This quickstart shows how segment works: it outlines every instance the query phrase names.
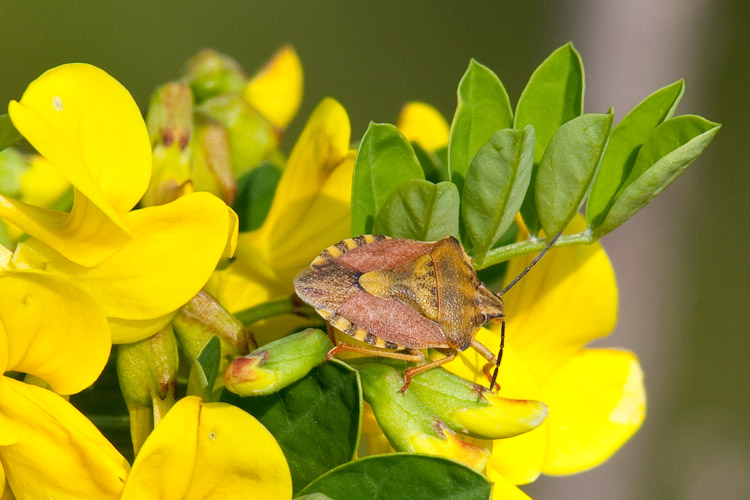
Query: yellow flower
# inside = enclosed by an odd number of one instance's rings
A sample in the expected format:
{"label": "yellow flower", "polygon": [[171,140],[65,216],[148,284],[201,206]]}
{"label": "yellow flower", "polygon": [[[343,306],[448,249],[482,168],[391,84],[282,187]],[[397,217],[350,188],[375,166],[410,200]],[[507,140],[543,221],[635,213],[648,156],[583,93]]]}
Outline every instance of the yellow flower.
{"label": "yellow flower", "polygon": [[58,169],[74,186],[74,204],[70,213],[44,209],[0,195],[0,215],[32,236],[17,247],[13,257],[0,262],[6,270],[35,269],[50,275],[69,279],[95,299],[108,318],[114,342],[132,342],[149,336],[169,322],[173,313],[199,291],[208,279],[235,234],[236,216],[222,201],[206,193],[193,193],[168,204],[131,211],[146,190],[151,173],[151,148],[145,125],[137,107],[127,90],[102,70],[86,64],[70,64],[51,69],[29,85],[21,100],[9,103],[9,114],[15,126],[43,157]]}
{"label": "yellow flower", "polygon": [[215,273],[210,285],[210,291],[232,313],[279,296],[291,294],[293,290],[293,277],[302,269],[325,247],[349,236],[351,187],[354,157],[354,152],[349,150],[350,126],[346,110],[336,101],[328,97],[317,106],[292,151],[279,183],[269,213],[259,229],[239,235],[235,261],[225,270]]}
{"label": "yellow flower", "polygon": [[[487,466],[487,475],[491,481],[524,484],[532,481],[540,474],[571,474],[597,466],[603,462],[625,443],[641,424],[645,413],[645,396],[640,365],[632,353],[615,349],[583,347],[591,341],[608,335],[616,322],[617,294],[613,269],[601,246],[597,245],[554,249],[504,297],[507,319],[505,352],[499,374],[500,395],[510,398],[542,400],[550,407],[548,417],[540,427],[522,435],[492,442],[492,453]],[[464,377],[479,383],[487,383],[481,369],[486,360],[468,349],[445,367]],[[500,346],[497,331],[482,329],[476,337],[494,352]],[[530,263],[530,257],[511,262],[507,274],[510,280]],[[583,229],[583,222],[579,217],[570,226],[574,233]]]}
{"label": "yellow flower", "polygon": [[[291,475],[280,448],[271,434],[252,416],[230,405],[215,403],[204,404],[196,397],[184,398],[175,405],[147,439],[131,470],[127,462],[88,419],[55,392],[3,376],[0,380],[0,492],[20,500],[45,498],[68,499],[122,499],[243,498],[251,491],[264,498],[291,498]],[[106,332],[106,318],[92,298],[66,280],[34,271],[0,274],[0,368],[4,371],[20,371],[40,377],[56,392],[68,394],[80,391],[96,379],[107,360],[111,344],[107,335],[91,336],[90,332]]]}
{"label": "yellow flower", "polygon": [[86,418],[58,394],[72,394],[85,388],[96,379],[107,361],[111,346],[106,319],[98,304],[87,294],[67,280],[35,271],[0,272],[0,369],[3,373],[14,371],[31,374],[48,383],[52,390],[24,383],[7,376],[0,376],[0,469],[4,471],[6,494],[12,493],[18,500],[43,498],[80,499],[118,498],[129,467],[126,461]]}
{"label": "yellow flower", "polygon": [[292,498],[291,474],[281,449],[273,436],[251,415],[232,405],[221,403],[203,403],[198,397],[190,396],[180,400],[154,429],[136,458],[122,494],[121,500],[164,500],[265,498],[282,500]]}

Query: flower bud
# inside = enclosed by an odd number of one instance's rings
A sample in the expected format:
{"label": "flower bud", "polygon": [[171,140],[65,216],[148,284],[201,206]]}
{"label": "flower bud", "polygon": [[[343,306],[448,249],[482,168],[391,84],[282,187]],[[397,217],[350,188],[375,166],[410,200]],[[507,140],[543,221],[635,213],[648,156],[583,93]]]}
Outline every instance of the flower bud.
{"label": "flower bud", "polygon": [[224,371],[224,383],[227,389],[241,396],[264,395],[273,393],[301,379],[313,368],[323,363],[329,350],[333,347],[327,335],[320,330],[309,328],[267,344],[244,357],[234,359]]}
{"label": "flower bud", "polygon": [[264,117],[250,106],[241,96],[228,94],[215,97],[201,104],[198,109],[202,114],[222,125],[228,132],[231,159],[234,176],[238,178],[248,170],[260,164],[278,146],[280,138],[280,132]]}
{"label": "flower bud", "polygon": [[371,405],[378,423],[391,444],[397,451],[423,453],[439,455],[462,462],[480,471],[483,470],[490,455],[489,450],[463,441],[429,408],[415,395],[411,388],[402,394],[400,390],[404,383],[403,375],[396,369],[385,364],[368,362],[357,366],[361,377],[365,400]]}
{"label": "flower bud", "polygon": [[174,403],[177,389],[176,373],[178,368],[179,358],[176,340],[171,324],[151,337],[132,344],[123,344],[119,346],[117,356],[117,372],[121,390],[130,415],[131,437],[136,454],[145,441],[154,425],[164,416]]}
{"label": "flower bud", "polygon": [[210,120],[204,120],[197,126],[193,146],[193,154],[191,172],[191,179],[196,190],[209,192],[218,196],[232,206],[236,194],[237,186],[231,158],[229,133],[223,126]]}
{"label": "flower bud", "polygon": [[254,339],[242,324],[222,307],[208,292],[201,291],[183,307],[179,310],[172,323],[183,353],[192,363],[188,392],[200,396],[209,401],[213,392],[221,388],[221,382],[218,377],[204,380],[211,387],[197,387],[193,385],[197,382],[195,378],[196,363],[203,363],[202,354],[213,337],[219,338],[220,348],[218,369],[214,366],[214,375],[223,371],[232,358],[246,354],[250,349],[255,347]]}
{"label": "flower bud", "polygon": [[438,367],[415,376],[412,380],[409,390],[439,418],[455,431],[465,433],[473,437],[485,439],[497,439],[510,437],[530,431],[542,423],[547,415],[548,409],[543,402],[528,400],[514,400],[501,397],[485,388],[464,379],[442,368]]}
{"label": "flower bud", "polygon": [[161,86],[152,96],[146,120],[153,148],[153,165],[151,181],[143,200],[143,205],[157,205],[167,203],[190,191],[190,164],[191,152],[189,147],[193,125],[193,98],[189,87],[181,83],[174,82]]}
{"label": "flower bud", "polygon": [[186,79],[194,94],[197,102],[202,102],[212,97],[223,94],[241,92],[246,82],[246,78],[239,64],[231,58],[215,51],[206,49],[200,52],[191,58],[188,62]]}

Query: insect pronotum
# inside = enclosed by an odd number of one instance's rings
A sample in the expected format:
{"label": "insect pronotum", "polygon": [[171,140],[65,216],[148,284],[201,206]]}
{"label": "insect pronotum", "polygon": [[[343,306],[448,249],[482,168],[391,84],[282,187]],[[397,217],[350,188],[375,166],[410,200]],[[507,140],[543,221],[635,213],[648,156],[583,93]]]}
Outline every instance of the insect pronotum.
{"label": "insect pronotum", "polygon": [[[504,346],[504,304],[501,296],[532,268],[559,237],[558,233],[523,272],[497,295],[480,282],[464,249],[455,238],[450,237],[434,242],[426,242],[375,235],[364,235],[341,241],[326,249],[295,277],[294,284],[297,295],[316,310],[330,325],[357,339],[378,348],[374,349],[339,343],[328,353],[327,360],[344,350],[420,363],[426,361],[422,349],[433,348],[445,354],[443,358],[406,369],[402,393],[406,390],[413,376],[453,360],[459,352],[471,347],[488,361],[482,369],[490,381],[490,389],[494,388]],[[497,357],[474,337],[480,327],[492,320],[502,321],[500,348]]]}

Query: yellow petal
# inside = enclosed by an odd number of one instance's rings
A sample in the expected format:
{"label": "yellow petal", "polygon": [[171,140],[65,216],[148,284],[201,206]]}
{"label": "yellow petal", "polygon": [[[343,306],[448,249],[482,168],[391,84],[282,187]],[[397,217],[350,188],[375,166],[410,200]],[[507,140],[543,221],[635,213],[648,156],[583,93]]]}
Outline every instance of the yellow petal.
{"label": "yellow petal", "polygon": [[493,473],[489,478],[493,483],[491,499],[495,500],[531,500],[531,498],[504,477]]}
{"label": "yellow petal", "polygon": [[151,173],[151,150],[146,128],[137,106],[127,90],[102,70],[86,64],[69,64],[50,70],[29,85],[20,102],[11,101],[8,111],[16,127],[32,145],[68,179],[87,200],[78,196],[71,214],[40,210],[6,198],[0,200],[0,216],[4,217],[78,264],[90,266],[100,263],[128,238],[127,228],[118,215],[131,209],[145,192]]}
{"label": "yellow petal", "polygon": [[6,498],[6,492],[10,493],[9,492],[9,488],[7,488],[7,484],[4,469],[1,462],[0,463],[0,500],[2,500]]}
{"label": "yellow petal", "polygon": [[14,444],[0,447],[0,458],[4,466],[8,484],[18,500],[34,500],[44,498],[54,498],[60,500],[81,500],[118,499],[129,466],[127,462],[88,419],[61,397],[51,391],[4,377],[0,381],[0,413],[13,422],[18,441]]}
{"label": "yellow petal", "polygon": [[129,320],[117,318],[108,318],[113,344],[126,344],[136,342],[152,336],[163,328],[172,321],[177,311],[159,317],[143,320]]}
{"label": "yellow petal", "polygon": [[65,279],[36,272],[15,271],[0,273],[0,337],[0,358],[2,371],[13,370],[32,374],[44,380],[56,391],[63,394],[79,392],[88,386],[98,377],[105,365],[109,356],[111,345],[109,330],[103,313],[95,301],[72,282]]}
{"label": "yellow petal", "polygon": [[140,320],[161,317],[179,308],[197,293],[207,281],[225,250],[233,223],[225,204],[213,195],[200,192],[184,196],[168,204],[144,208],[123,215],[123,219],[135,237],[104,262],[92,268],[78,266],[48,251],[47,272],[69,277],[98,300],[108,317]]}
{"label": "yellow petal", "polygon": [[[291,293],[291,283],[284,286],[274,274],[269,278],[262,270],[270,270],[263,260],[248,260],[239,257],[229,266],[223,270],[215,272],[207,286],[207,290],[230,312],[236,312],[266,301],[275,296],[279,296],[285,293]],[[240,235],[240,243],[238,247],[238,255],[242,248],[242,240],[244,235]],[[242,254],[247,257],[248,253]]]}
{"label": "yellow petal", "polygon": [[286,45],[277,51],[261,70],[248,82],[243,91],[243,96],[249,104],[267,118],[276,128],[285,129],[298,110],[302,99],[303,83],[303,75],[301,63],[297,54],[292,46]]}
{"label": "yellow petal", "polygon": [[273,240],[279,241],[303,227],[299,223],[333,172],[339,167],[349,154],[350,128],[349,118],[344,108],[334,99],[326,98],[314,110],[290,155],[286,166],[278,185],[276,193],[267,217],[259,231],[265,237],[274,236]]}
{"label": "yellow petal", "polygon": [[[257,230],[240,236],[236,254],[237,259],[223,278],[218,279],[226,284],[250,281],[267,290],[267,294],[292,293],[292,278],[313,259],[324,247],[349,236],[351,187],[354,159],[354,153],[348,150],[350,133],[348,116],[342,106],[333,99],[328,98],[321,102],[312,115],[291,154],[281,179],[268,215],[262,226]],[[242,300],[230,293],[212,288],[222,303],[231,311],[249,307],[255,294],[239,291],[247,300]]]}
{"label": "yellow petal", "polygon": [[[297,217],[297,225],[289,228],[284,221],[275,232],[269,252],[271,256],[270,264],[283,283],[288,283],[290,292],[294,276],[305,267],[325,248],[336,242],[348,237],[350,233],[350,206],[352,178],[354,165],[354,157],[352,154],[335,167],[312,200],[303,207],[299,208],[302,212],[295,212],[293,206],[289,206],[290,212],[287,217]],[[249,233],[248,240],[253,237]]]}
{"label": "yellow petal", "polygon": [[151,173],[151,150],[147,130],[138,107],[129,92],[118,82],[104,71],[88,64],[75,63],[63,65],[46,72],[30,84],[19,102],[12,101],[9,105],[9,113],[14,125],[39,153],[59,168],[70,182],[105,213],[114,214],[126,212],[134,207],[147,188]]}
{"label": "yellow petal", "polygon": [[[615,326],[617,311],[617,292],[614,271],[606,254],[599,244],[553,249],[520,281],[504,297],[506,308],[506,336],[541,384],[571,356],[592,340],[608,335]],[[510,279],[519,274],[532,260],[533,256],[515,260],[510,263],[506,276]],[[576,232],[582,229],[583,220],[579,216],[569,228]]]}
{"label": "yellow petal", "polygon": [[0,500],[16,500],[16,498],[13,494],[9,487],[6,487],[4,491],[4,492],[0,490]]}
{"label": "yellow petal", "polygon": [[292,483],[288,466],[281,450],[273,436],[251,415],[231,405],[220,403],[203,403],[198,397],[190,396],[180,400],[156,427],[137,456],[123,493],[122,500],[238,499],[251,497],[283,500],[292,496]]}
{"label": "yellow petal", "polygon": [[433,107],[425,103],[419,102],[410,102],[403,106],[397,122],[397,126],[408,141],[415,142],[420,146],[427,151],[434,151],[447,145],[449,138],[449,125],[440,113]]}
{"label": "yellow petal", "polygon": [[122,222],[118,215],[116,223],[93,203],[76,191],[72,213],[67,213],[38,207],[13,199],[0,196],[0,216],[14,224],[30,235],[44,243],[75,263],[85,266],[94,266],[110,256],[130,239],[129,231],[121,226]]}
{"label": "yellow petal", "polygon": [[371,406],[367,402],[363,402],[363,407],[361,437],[362,445],[358,457],[391,453],[395,451],[385,436],[376,419]]}
{"label": "yellow petal", "polygon": [[514,484],[527,484],[532,482],[539,476],[545,463],[549,444],[549,429],[546,420],[537,428],[529,432],[511,438],[494,440],[492,444],[492,453],[487,464],[487,474],[489,479],[493,481],[498,477],[502,477]]}
{"label": "yellow petal", "polygon": [[582,351],[570,360],[549,380],[545,389],[545,400],[550,408],[550,437],[549,452],[542,472],[549,474],[569,474],[579,472],[601,464],[623,445],[640,426],[644,418],[646,401],[641,368],[636,357],[632,353],[611,349],[590,349]]}

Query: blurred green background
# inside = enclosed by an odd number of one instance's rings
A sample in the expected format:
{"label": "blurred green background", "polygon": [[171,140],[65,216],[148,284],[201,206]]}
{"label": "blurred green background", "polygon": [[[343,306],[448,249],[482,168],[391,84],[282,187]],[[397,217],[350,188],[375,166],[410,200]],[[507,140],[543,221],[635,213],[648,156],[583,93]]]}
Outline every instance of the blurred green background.
{"label": "blurred green background", "polygon": [[455,105],[455,88],[471,56],[496,70],[515,102],[533,69],[555,48],[572,39],[584,60],[587,84],[586,112],[603,112],[614,104],[617,120],[649,93],[684,76],[688,88],[678,113],[698,113],[725,126],[707,152],[669,190],[604,241],[617,273],[620,289],[620,318],[614,334],[597,345],[626,347],[641,356],[649,397],[647,422],[638,434],[606,464],[589,472],[565,478],[544,477],[524,489],[537,499],[750,499],[750,309],[747,296],[750,280],[748,198],[750,183],[747,158],[750,64],[750,7],[745,1],[674,0],[515,2],[380,1],[376,2],[129,1],[36,1],[0,0],[0,103],[19,97],[28,83],[46,69],[65,62],[86,61],[104,68],[128,87],[143,108],[153,87],[179,75],[186,60],[200,48],[211,47],[234,57],[251,73],[283,43],[293,43],[305,67],[305,94],[303,106],[286,137],[294,139],[314,105],[327,94],[336,98],[349,110],[356,141],[370,121],[394,121],[404,101],[430,101],[450,119]]}

